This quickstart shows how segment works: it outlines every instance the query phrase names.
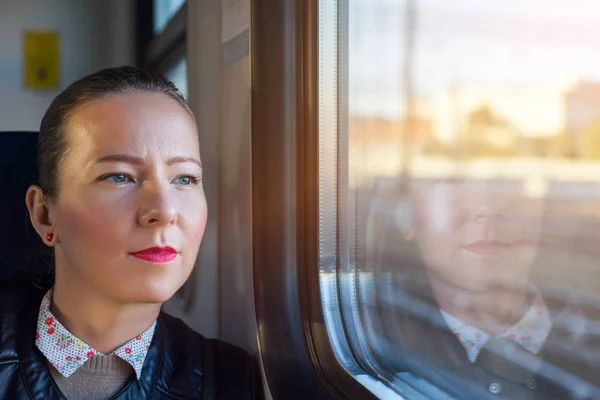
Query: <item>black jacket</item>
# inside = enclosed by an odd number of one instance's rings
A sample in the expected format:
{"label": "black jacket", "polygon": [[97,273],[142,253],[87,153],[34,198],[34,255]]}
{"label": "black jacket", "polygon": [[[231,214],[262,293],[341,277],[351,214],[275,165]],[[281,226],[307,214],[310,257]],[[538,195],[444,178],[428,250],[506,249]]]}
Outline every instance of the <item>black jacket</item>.
{"label": "black jacket", "polygon": [[[369,311],[368,332],[378,360],[389,371],[397,371],[396,376],[411,381],[424,379],[435,386],[447,389],[459,398],[478,399],[544,400],[553,399],[600,399],[600,339],[595,331],[587,331],[576,337],[557,321],[565,307],[545,296],[553,321],[553,327],[540,352],[535,356],[523,348],[507,341],[492,339],[487,342],[474,363],[470,362],[463,347],[446,324],[433,298],[424,274],[417,271],[400,275],[392,274],[380,275],[373,292],[377,293],[375,308]],[[587,324],[598,324],[598,319],[592,318]]]}
{"label": "black jacket", "polygon": [[[114,399],[124,400],[143,399],[258,399],[263,397],[260,376],[253,361],[243,350],[220,341],[206,339],[186,326],[181,320],[162,313],[159,317],[150,349],[145,361],[140,380],[132,379]],[[31,284],[1,284],[0,289],[0,399],[26,399],[45,400],[64,399],[50,373],[46,359],[35,345],[35,335],[39,306],[46,291]]]}

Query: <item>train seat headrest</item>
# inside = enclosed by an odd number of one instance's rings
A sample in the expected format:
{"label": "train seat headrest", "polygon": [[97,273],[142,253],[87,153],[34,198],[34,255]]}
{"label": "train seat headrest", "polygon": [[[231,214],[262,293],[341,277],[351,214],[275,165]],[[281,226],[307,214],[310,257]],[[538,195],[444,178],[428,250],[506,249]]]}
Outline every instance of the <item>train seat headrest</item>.
{"label": "train seat headrest", "polygon": [[42,242],[31,224],[25,202],[25,195],[29,185],[37,182],[36,148],[38,137],[38,132],[17,131],[13,132],[0,132],[0,170],[2,174],[0,193],[0,251],[3,255],[0,265],[0,280],[24,277],[50,271],[51,252]]}

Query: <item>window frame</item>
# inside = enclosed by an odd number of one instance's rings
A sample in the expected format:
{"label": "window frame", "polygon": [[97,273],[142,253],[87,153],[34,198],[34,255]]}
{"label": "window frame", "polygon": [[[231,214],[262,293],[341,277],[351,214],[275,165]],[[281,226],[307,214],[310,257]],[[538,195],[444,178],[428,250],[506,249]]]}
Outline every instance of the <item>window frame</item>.
{"label": "window frame", "polygon": [[186,55],[187,41],[187,29],[188,3],[186,0],[179,9],[168,22],[164,29],[156,34],[154,32],[154,2],[146,0],[137,0],[137,64],[141,67],[154,70],[165,71],[172,67]]}
{"label": "window frame", "polygon": [[276,7],[271,0],[254,0],[252,6],[252,58],[253,104],[252,117],[253,255],[254,279],[259,346],[269,388],[274,398],[361,399],[376,399],[374,395],[347,372],[338,362],[332,350],[324,320],[319,283],[319,205],[318,54],[319,0],[278,0]]}

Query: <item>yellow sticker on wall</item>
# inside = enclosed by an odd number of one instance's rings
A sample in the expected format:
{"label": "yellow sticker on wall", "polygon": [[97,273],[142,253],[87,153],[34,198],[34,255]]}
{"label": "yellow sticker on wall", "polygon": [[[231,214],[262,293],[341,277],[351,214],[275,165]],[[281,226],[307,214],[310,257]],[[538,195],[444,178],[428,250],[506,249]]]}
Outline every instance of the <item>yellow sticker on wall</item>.
{"label": "yellow sticker on wall", "polygon": [[23,53],[24,57],[23,64],[23,69],[24,85],[29,88],[38,89],[58,89],[60,72],[59,70],[60,46],[58,33],[49,31],[25,31],[23,41]]}

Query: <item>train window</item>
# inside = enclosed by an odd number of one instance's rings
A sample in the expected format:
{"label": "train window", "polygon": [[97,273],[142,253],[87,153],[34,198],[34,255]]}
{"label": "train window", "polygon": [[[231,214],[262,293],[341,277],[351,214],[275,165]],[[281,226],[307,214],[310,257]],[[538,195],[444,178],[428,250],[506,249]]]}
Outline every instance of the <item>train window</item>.
{"label": "train window", "polygon": [[166,75],[176,86],[182,93],[187,100],[188,85],[187,62],[186,58],[184,56],[170,68],[166,70]]}
{"label": "train window", "polygon": [[168,23],[182,6],[185,2],[185,0],[153,0],[153,19],[154,33],[157,34],[164,30]]}
{"label": "train window", "polygon": [[138,28],[138,61],[140,65],[146,68],[160,71],[169,77],[178,85],[182,84],[180,88],[183,92],[187,92],[187,64],[185,60],[187,52],[187,28],[188,2],[184,0],[154,0],[154,2],[138,1],[138,18],[137,22]]}
{"label": "train window", "polygon": [[436,0],[320,0],[319,5],[319,257],[321,299],[328,336],[339,364],[380,398],[600,398],[600,239],[600,111],[599,5],[596,0],[456,1]]}

